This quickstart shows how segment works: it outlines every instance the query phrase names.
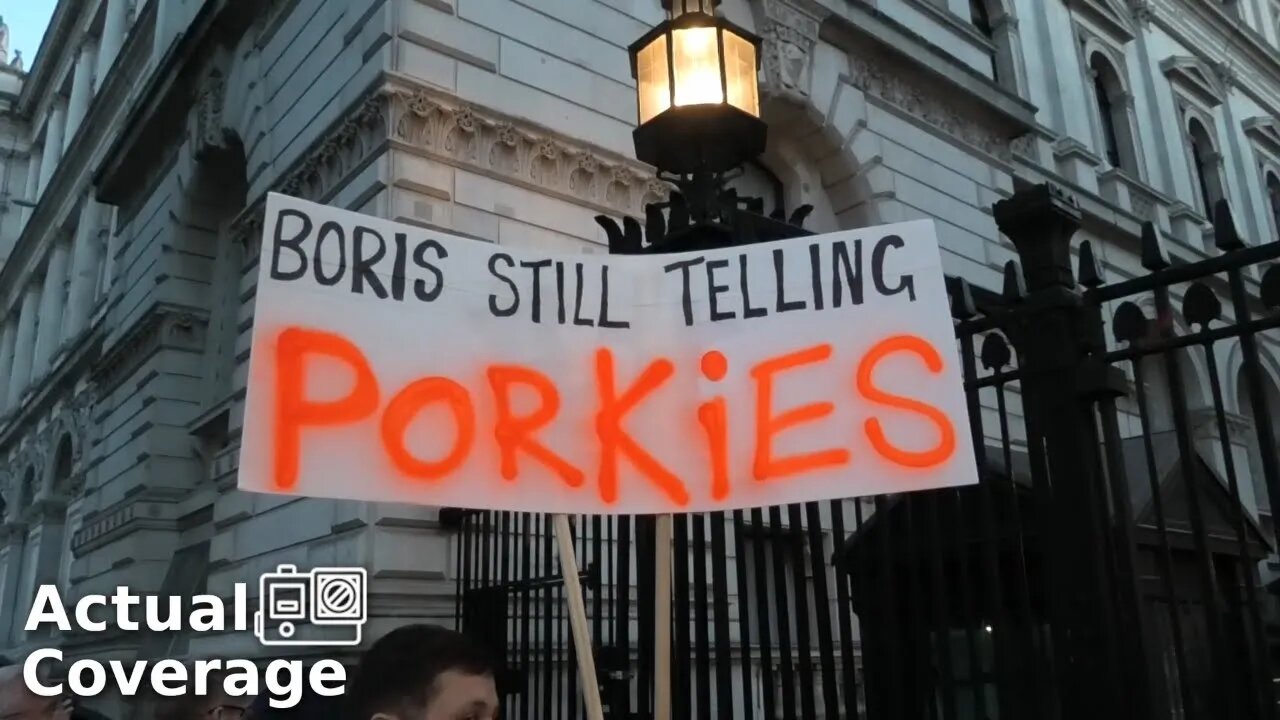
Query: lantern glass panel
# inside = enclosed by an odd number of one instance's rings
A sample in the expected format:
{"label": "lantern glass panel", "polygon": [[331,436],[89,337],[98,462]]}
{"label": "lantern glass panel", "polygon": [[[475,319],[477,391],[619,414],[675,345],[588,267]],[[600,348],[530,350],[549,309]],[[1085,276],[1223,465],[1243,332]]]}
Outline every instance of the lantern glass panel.
{"label": "lantern glass panel", "polygon": [[643,124],[669,108],[671,103],[670,84],[667,59],[668,35],[659,35],[637,54],[637,71],[639,114],[639,122]]}
{"label": "lantern glass panel", "polygon": [[717,27],[692,27],[675,30],[672,34],[675,98],[675,106],[681,106],[722,103],[725,99],[721,79],[719,50],[717,38]]}
{"label": "lantern glass panel", "polygon": [[713,0],[672,0],[671,7],[671,16],[674,18],[690,12],[699,12],[710,14],[714,13],[714,4]]}
{"label": "lantern glass panel", "polygon": [[752,43],[730,31],[725,31],[722,36],[725,55],[725,72],[729,103],[755,117],[759,116],[756,48]]}

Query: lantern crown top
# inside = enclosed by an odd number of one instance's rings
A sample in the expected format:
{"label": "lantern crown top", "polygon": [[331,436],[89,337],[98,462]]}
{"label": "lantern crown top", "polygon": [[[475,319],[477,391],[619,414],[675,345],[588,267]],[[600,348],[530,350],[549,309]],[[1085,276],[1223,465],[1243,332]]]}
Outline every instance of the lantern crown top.
{"label": "lantern crown top", "polygon": [[714,16],[715,8],[721,4],[722,0],[661,0],[662,7],[674,18],[690,13],[701,13]]}

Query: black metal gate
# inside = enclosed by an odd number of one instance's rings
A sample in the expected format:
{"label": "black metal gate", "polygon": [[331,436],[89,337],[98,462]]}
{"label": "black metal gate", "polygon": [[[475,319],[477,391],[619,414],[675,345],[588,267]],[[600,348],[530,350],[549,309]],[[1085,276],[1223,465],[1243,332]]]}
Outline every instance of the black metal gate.
{"label": "black metal gate", "polygon": [[[1280,619],[1274,592],[1275,530],[1269,498],[1280,498],[1276,374],[1259,345],[1280,357],[1280,244],[1246,246],[1237,236],[1225,202],[1217,210],[1215,257],[1171,265],[1152,226],[1143,228],[1142,276],[1105,284],[1095,248],[1071,241],[1081,219],[1073,201],[1049,186],[1036,186],[996,205],[997,222],[1019,251],[999,293],[951,281],[952,309],[982,481],[968,488],[678,517],[674,521],[673,718],[996,720],[1031,718],[1274,719]],[[457,550],[459,622],[503,657],[504,717],[553,719],[583,715],[551,519],[531,514],[462,512]],[[573,526],[607,717],[652,718],[655,521],[646,517],[576,517]]]}

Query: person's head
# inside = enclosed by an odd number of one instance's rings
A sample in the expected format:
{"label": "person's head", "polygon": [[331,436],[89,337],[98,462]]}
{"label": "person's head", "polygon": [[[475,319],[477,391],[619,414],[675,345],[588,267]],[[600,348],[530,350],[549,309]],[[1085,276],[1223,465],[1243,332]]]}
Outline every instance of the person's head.
{"label": "person's head", "polygon": [[252,698],[229,696],[224,689],[225,672],[215,671],[207,674],[207,692],[199,694],[193,691],[162,702],[156,713],[157,720],[243,720]]}
{"label": "person's head", "polygon": [[496,717],[499,709],[495,681],[495,667],[487,652],[464,635],[441,627],[426,625],[411,625],[396,629],[381,638],[370,647],[361,660],[348,693],[354,720],[491,720]]}
{"label": "person's head", "polygon": [[64,697],[42,697],[29,690],[23,677],[21,665],[8,665],[0,668],[0,720],[63,720],[69,716],[70,706]]}

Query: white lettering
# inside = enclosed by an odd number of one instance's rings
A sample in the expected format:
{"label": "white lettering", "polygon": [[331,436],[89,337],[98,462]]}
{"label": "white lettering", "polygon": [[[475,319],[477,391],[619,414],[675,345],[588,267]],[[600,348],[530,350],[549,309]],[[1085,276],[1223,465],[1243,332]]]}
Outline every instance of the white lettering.
{"label": "white lettering", "polygon": [[[331,659],[324,659],[317,662],[311,667],[309,681],[312,688],[318,695],[329,697],[341,695],[344,691],[346,679],[345,668],[341,663]],[[325,682],[335,682],[333,686],[326,686]]]}
{"label": "white lettering", "polygon": [[48,622],[54,623],[59,630],[66,632],[72,630],[71,625],[57,587],[53,585],[44,584],[39,587],[25,627],[25,631],[31,632],[39,628],[40,624]]}
{"label": "white lettering", "polygon": [[234,584],[234,630],[238,632],[246,632],[250,631],[248,605],[248,593],[246,584],[238,582]]}
{"label": "white lettering", "polygon": [[[273,660],[268,665],[266,671],[266,686],[273,695],[286,695],[285,699],[280,702],[273,698],[268,702],[272,708],[290,708],[297,704],[300,698],[302,690],[301,678],[302,668],[300,661]],[[280,683],[280,677],[281,671],[287,671],[289,679],[287,683]]]}
{"label": "white lettering", "polygon": [[120,630],[129,631],[139,631],[139,624],[130,617],[129,608],[139,603],[139,598],[133,595],[127,587],[119,585],[111,602],[116,607],[117,625]]}
{"label": "white lettering", "polygon": [[108,628],[104,621],[93,621],[90,616],[89,611],[93,606],[105,607],[107,601],[105,595],[95,594],[83,596],[76,604],[75,613],[76,621],[80,628],[87,632],[103,632]]}
{"label": "white lettering", "polygon": [[227,660],[225,666],[227,673],[223,683],[226,694],[233,697],[255,696],[259,694],[259,678],[256,665],[247,660]]}
{"label": "white lettering", "polygon": [[141,686],[141,682],[146,670],[145,663],[134,663],[131,671],[125,672],[124,662],[114,660],[109,662],[114,679],[122,694],[127,697],[136,695]]}
{"label": "white lettering", "polygon": [[[69,672],[68,681],[71,691],[78,696],[87,697],[93,697],[105,690],[107,679],[107,673],[100,663],[85,659],[76,661],[72,664]],[[91,684],[86,685],[82,677],[87,671],[91,677]]]}
{"label": "white lettering", "polygon": [[[186,669],[182,664],[175,660],[166,659],[158,662],[152,667],[151,678],[152,685],[158,694],[168,697],[173,697],[185,694],[187,678]],[[179,684],[173,687],[167,686],[170,682]]]}
{"label": "white lettering", "polygon": [[168,611],[167,616],[163,621],[160,617],[160,603],[164,598],[157,596],[146,596],[145,601],[145,616],[147,627],[151,632],[178,631],[182,629],[182,617],[181,597],[171,596],[167,597]]}
{"label": "white lettering", "polygon": [[208,676],[211,671],[220,670],[222,661],[215,659],[213,660],[198,660],[195,664],[195,694],[199,696],[205,696],[209,694],[208,689]]}
{"label": "white lettering", "polygon": [[[224,623],[225,609],[220,598],[213,595],[197,595],[192,600],[192,609],[188,625],[190,630],[196,632],[224,632]],[[203,604],[208,607],[198,607]]]}
{"label": "white lettering", "polygon": [[30,691],[41,697],[54,697],[63,694],[63,687],[61,683],[51,686],[44,685],[39,677],[38,666],[41,661],[47,659],[61,662],[63,658],[62,652],[55,648],[46,648],[33,651],[25,660],[23,670],[23,676],[25,684]]}

